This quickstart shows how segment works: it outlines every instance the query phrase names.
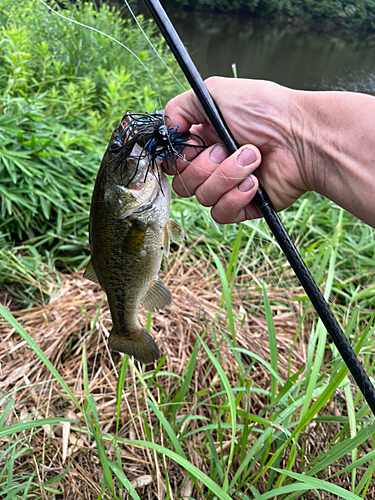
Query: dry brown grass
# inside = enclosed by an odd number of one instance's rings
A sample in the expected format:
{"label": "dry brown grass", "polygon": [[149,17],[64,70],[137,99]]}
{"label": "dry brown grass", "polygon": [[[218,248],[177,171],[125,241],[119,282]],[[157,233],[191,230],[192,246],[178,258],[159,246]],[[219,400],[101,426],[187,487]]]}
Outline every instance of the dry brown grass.
{"label": "dry brown grass", "polygon": [[[0,389],[6,393],[14,391],[15,404],[6,425],[25,419],[52,417],[68,417],[77,421],[77,425],[66,423],[60,426],[45,426],[44,431],[28,435],[30,447],[16,462],[14,473],[31,473],[37,469],[39,485],[61,473],[71,464],[63,479],[51,485],[62,494],[57,494],[40,487],[40,498],[97,499],[100,493],[102,469],[97,457],[94,441],[83,432],[84,418],[66,396],[44,365],[8,323],[2,322],[0,326],[1,343],[0,356]],[[31,309],[14,311],[14,315],[44,352],[63,377],[81,405],[84,401],[82,362],[83,344],[87,349],[89,388],[97,407],[101,432],[115,434],[116,418],[116,385],[123,355],[108,351],[107,337],[111,327],[111,317],[105,301],[91,334],[94,319],[104,295],[98,286],[82,278],[81,271],[68,275],[60,275],[62,287],[51,284],[51,302]],[[196,332],[202,333],[212,323],[216,332],[227,329],[226,312],[220,309],[221,287],[217,274],[210,263],[192,256],[189,249],[181,248],[168,264],[168,272],[162,277],[174,296],[173,306],[165,312],[152,315],[152,333],[166,359],[152,391],[158,401],[163,400],[163,392],[172,398],[174,379],[162,373],[169,372],[182,377],[196,340]],[[121,451],[124,471],[142,499],[165,498],[166,487],[163,466],[167,468],[171,492],[178,498],[196,494],[191,481],[181,467],[168,459],[156,458],[153,452],[123,444]],[[278,343],[279,375],[287,380],[289,357],[291,373],[296,372],[305,362],[306,343],[302,334],[291,352],[291,348],[300,316],[299,305],[291,306],[291,297],[302,294],[299,288],[286,290],[276,287],[268,291],[273,310]],[[233,300],[233,309],[235,314],[244,307],[248,312],[244,323],[237,321],[237,345],[255,353],[269,362],[268,334],[256,280],[245,270],[239,279]],[[120,423],[120,437],[128,439],[146,439],[143,417],[137,415],[147,408],[146,398],[139,385],[135,386],[136,374],[134,369],[128,369],[122,401]],[[219,377],[214,368],[208,366],[204,350],[200,348],[192,382],[195,394],[200,390],[204,394],[219,383]],[[190,441],[182,444],[192,463],[202,470],[209,471],[209,466],[202,457],[199,434],[193,434]],[[233,387],[238,382],[238,371],[233,353],[225,348],[225,342],[220,345],[221,362]],[[250,374],[253,385],[265,389],[270,387],[269,373],[261,364],[255,363]],[[254,414],[264,410],[264,398],[254,392],[248,404]],[[205,339],[211,349],[216,349],[212,333],[210,329]],[[156,429],[160,423],[147,412],[149,427]],[[197,401],[197,396],[188,394],[185,412],[190,404]],[[115,458],[109,439],[105,439],[110,457]],[[311,431],[311,446],[316,446],[316,429]],[[140,311],[140,321],[145,324],[146,316],[144,311]],[[8,306],[12,310],[12,298],[4,296]],[[243,361],[246,366],[253,361],[244,355]],[[207,416],[208,409],[201,407],[201,416]],[[192,430],[202,424],[192,424]],[[228,439],[223,447],[231,445]],[[218,444],[218,454],[223,452]],[[306,498],[318,498],[313,495]]]}

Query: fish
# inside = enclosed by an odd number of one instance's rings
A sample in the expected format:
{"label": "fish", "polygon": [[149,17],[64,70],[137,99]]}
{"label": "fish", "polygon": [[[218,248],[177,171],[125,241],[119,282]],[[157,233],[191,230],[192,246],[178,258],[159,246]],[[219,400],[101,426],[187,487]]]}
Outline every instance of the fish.
{"label": "fish", "polygon": [[127,157],[121,159],[121,165],[118,169],[118,156],[133,137],[129,131],[130,113],[127,112],[113,133],[98,172],[92,197],[89,222],[90,260],[85,272],[84,277],[100,285],[106,294],[113,324],[107,344],[112,350],[125,353],[146,365],[159,360],[161,356],[159,348],[150,334],[138,321],[138,314],[141,303],[148,312],[161,311],[172,304],[172,295],[158,275],[163,256],[168,257],[170,248],[170,240],[180,242],[184,239],[183,229],[170,216],[171,191],[169,183],[161,168],[161,162],[151,158],[143,144],[135,143]]}

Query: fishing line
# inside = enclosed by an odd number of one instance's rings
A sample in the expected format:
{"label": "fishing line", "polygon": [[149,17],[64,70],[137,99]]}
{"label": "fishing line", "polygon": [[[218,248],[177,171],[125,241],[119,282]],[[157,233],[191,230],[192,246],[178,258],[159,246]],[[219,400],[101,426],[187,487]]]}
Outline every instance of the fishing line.
{"label": "fishing line", "polygon": [[[134,52],[128,47],[113,37],[95,28],[63,15],[52,8],[43,0],[38,0],[52,12],[65,20],[98,33],[110,39],[128,51],[140,63],[155,85],[158,90],[159,89],[154,78],[146,66]],[[181,83],[173,73],[157,51],[139,23],[127,0],[123,0],[129,11],[137,24],[138,27],[160,60],[184,91],[185,89]],[[208,215],[190,192],[183,181],[179,172],[177,173],[184,188],[191,198],[193,198],[193,202],[207,220],[218,228],[221,226]],[[243,178],[234,177],[230,177],[211,172],[197,165],[192,161],[188,160],[181,154],[180,159],[197,169],[216,177],[220,178],[224,178],[232,180],[243,180]],[[328,300],[331,305],[344,317],[343,313],[333,301],[330,297]],[[274,238],[267,225],[264,225],[265,228],[268,234]],[[321,286],[322,282],[314,274],[314,277]],[[252,217],[247,220],[257,220]],[[257,240],[262,240],[258,237],[253,238]],[[277,243],[275,239],[273,240]]]}
{"label": "fishing line", "polygon": [[[183,180],[179,171],[175,174],[178,175],[180,181],[183,187],[196,206],[201,212],[203,216],[218,228],[223,225],[218,223],[204,211],[198,201],[196,200],[195,195],[191,194],[189,190]],[[228,179],[233,180],[237,180],[241,181],[244,179],[241,177],[231,177],[218,174],[209,171],[197,165],[192,161],[186,160],[183,155],[178,158],[181,160],[197,169],[216,177]],[[331,306],[335,309],[342,319],[345,319],[344,313],[340,309],[330,296],[326,299]],[[272,238],[273,244],[276,245],[281,251],[281,249],[276,239],[270,230],[267,224],[264,223],[264,230],[267,232],[268,236]],[[322,288],[324,284],[324,280],[319,279],[314,273],[310,271],[313,276],[315,280]],[[251,221],[260,220],[260,218],[256,219],[249,213],[249,218],[245,220]],[[308,226],[314,233],[319,234],[314,228]],[[254,236],[254,239],[261,241],[261,237]],[[239,224],[246,221],[238,222],[236,223]]]}
{"label": "fishing line", "polygon": [[[319,339],[317,331],[320,322],[324,328],[324,325],[319,317],[319,321],[315,322],[315,328],[312,334],[306,334],[306,338],[308,347],[313,349],[315,356],[319,360],[321,367],[325,367],[328,372],[328,365],[318,351],[317,346]],[[202,210],[202,208],[196,200],[193,194],[191,195],[182,178],[179,177],[184,188],[192,199],[195,205],[208,221],[217,227],[221,226]],[[354,412],[356,411],[344,395],[342,387],[338,386],[336,391],[339,396],[344,399],[346,405]],[[326,299],[339,315],[342,319],[346,319],[343,313],[333,301],[330,294]],[[268,234],[281,251],[281,249],[276,239],[265,222],[263,221],[264,228]],[[271,272],[268,276],[275,286],[277,285],[275,278],[275,270],[272,266]],[[321,287],[323,286],[323,281],[318,278],[314,273],[311,274]],[[301,318],[293,311],[293,314],[298,324]],[[336,374],[332,374],[331,379],[335,382],[337,382]],[[180,158],[182,160],[194,166],[193,162]],[[254,236],[254,240],[261,240],[261,238]],[[295,397],[290,396],[292,401],[295,402]],[[372,437],[369,433],[367,438],[372,440]],[[308,358],[308,351],[306,354],[306,363]],[[177,170],[176,175],[181,175]],[[255,220],[252,216],[249,220]],[[248,311],[245,311],[247,316]],[[292,346],[290,343],[290,349]]]}
{"label": "fishing line", "polygon": [[154,46],[143,29],[137,18],[131,8],[127,0],[123,0],[133,18],[137,25],[139,29],[155,53],[159,60],[160,60],[167,70],[182,89],[184,91],[186,91],[186,89],[183,85],[174,74],[169,67],[165,62]]}
{"label": "fishing line", "polygon": [[43,5],[53,13],[67,21],[100,34],[116,43],[128,51],[141,65],[147,73],[150,78],[154,84],[158,94],[159,104],[161,108],[162,106],[159,87],[156,82],[154,78],[146,66],[138,56],[130,49],[125,45],[111,36],[93,27],[84,24],[74,19],[65,16],[51,7],[43,0],[39,0]]}
{"label": "fishing line", "polygon": [[245,179],[247,178],[245,177],[233,177],[225,175],[218,174],[215,172],[211,172],[197,165],[192,161],[188,160],[187,161],[185,157],[179,155],[179,159],[190,165],[191,165],[196,169],[202,171],[215,177],[231,180],[237,180],[241,181]]}
{"label": "fishing line", "polygon": [[[254,197],[254,202],[262,214],[278,242],[318,314],[360,389],[374,416],[375,416],[375,387],[364,369],[351,345],[340,327],[317,285],[273,207],[271,201],[260,184],[258,190]],[[145,0],[146,5],[190,84],[207,116],[220,139],[226,146],[231,154],[239,149],[230,130],[185,48],[174,27],[158,0]]]}

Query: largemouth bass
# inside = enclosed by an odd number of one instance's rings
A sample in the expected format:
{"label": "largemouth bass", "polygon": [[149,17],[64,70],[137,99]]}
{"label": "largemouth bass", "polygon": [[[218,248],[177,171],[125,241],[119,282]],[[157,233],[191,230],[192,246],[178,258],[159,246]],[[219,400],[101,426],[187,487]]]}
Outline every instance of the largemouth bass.
{"label": "largemouth bass", "polygon": [[153,312],[158,311],[170,305],[172,301],[171,293],[158,276],[163,254],[168,257],[170,241],[183,241],[183,232],[179,225],[169,217],[170,209],[170,187],[166,177],[160,167],[160,162],[154,160],[150,170],[150,157],[142,146],[136,143],[129,154],[119,162],[119,156],[131,139],[129,135],[129,117],[127,113],[114,131],[102,161],[97,177],[93,193],[90,214],[89,230],[91,259],[83,277],[100,284],[107,296],[113,324],[108,343],[111,349],[131,355],[137,360],[145,364],[149,364],[160,359],[160,351],[157,345],[146,329],[139,324],[138,313],[141,302],[147,311]]}

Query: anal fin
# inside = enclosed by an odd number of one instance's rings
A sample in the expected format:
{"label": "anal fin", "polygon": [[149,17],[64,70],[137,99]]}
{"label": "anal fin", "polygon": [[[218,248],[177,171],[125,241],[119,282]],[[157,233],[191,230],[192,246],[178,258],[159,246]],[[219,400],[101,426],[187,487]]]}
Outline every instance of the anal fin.
{"label": "anal fin", "polygon": [[159,277],[157,276],[150,286],[142,302],[143,307],[149,312],[154,312],[163,309],[168,306],[172,303],[172,295],[171,293]]}

